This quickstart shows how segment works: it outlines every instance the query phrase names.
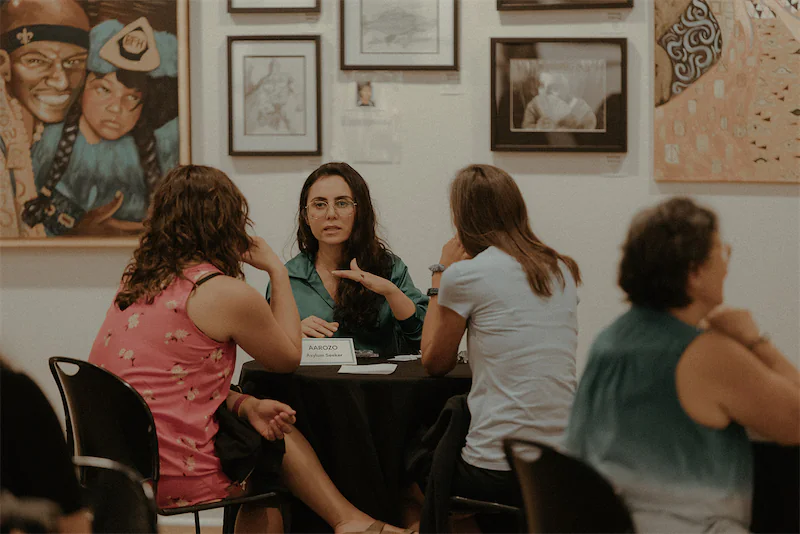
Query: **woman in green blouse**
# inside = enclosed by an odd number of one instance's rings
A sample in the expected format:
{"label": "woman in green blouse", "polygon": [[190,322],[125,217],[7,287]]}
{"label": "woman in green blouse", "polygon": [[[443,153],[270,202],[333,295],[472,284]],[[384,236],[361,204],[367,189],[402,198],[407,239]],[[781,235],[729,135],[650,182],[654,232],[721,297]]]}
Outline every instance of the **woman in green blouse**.
{"label": "woman in green blouse", "polygon": [[[355,349],[370,350],[387,357],[418,351],[428,300],[414,285],[407,268],[400,258],[393,254],[376,234],[376,218],[367,184],[359,173],[346,163],[326,163],[313,172],[303,185],[299,205],[297,239],[300,253],[287,263],[292,290],[302,319],[302,333],[304,337],[353,337]],[[268,285],[267,296],[269,300],[271,289]]]}

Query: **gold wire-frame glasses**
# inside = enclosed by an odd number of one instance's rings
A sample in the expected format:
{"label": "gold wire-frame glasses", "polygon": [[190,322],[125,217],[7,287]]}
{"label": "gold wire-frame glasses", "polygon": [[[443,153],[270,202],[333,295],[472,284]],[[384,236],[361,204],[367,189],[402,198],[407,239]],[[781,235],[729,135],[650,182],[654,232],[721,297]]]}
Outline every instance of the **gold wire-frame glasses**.
{"label": "gold wire-frame glasses", "polygon": [[[314,200],[308,204],[305,208],[309,217],[312,219],[320,219],[326,217],[329,212],[330,206],[327,200]],[[333,206],[334,211],[338,216],[343,218],[351,216],[354,212],[355,207],[357,203],[351,199],[342,198],[334,201]]]}

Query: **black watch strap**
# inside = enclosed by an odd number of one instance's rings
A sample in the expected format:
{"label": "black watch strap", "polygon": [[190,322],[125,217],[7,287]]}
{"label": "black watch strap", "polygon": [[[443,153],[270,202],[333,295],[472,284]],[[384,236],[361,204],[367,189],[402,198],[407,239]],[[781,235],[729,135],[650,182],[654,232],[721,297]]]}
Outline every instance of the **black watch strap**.
{"label": "black watch strap", "polygon": [[439,288],[429,288],[427,291],[427,296],[430,297],[437,296],[439,292]]}

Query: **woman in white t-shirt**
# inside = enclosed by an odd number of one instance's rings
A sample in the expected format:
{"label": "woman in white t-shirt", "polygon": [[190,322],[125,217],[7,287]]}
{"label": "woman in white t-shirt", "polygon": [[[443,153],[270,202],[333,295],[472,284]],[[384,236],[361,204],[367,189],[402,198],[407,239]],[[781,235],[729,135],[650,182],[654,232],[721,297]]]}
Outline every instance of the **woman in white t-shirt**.
{"label": "woman in white t-shirt", "polygon": [[581,282],[577,262],[544,244],[532,231],[524,199],[516,183],[505,171],[490,165],[472,165],[460,170],[451,186],[451,209],[457,235],[443,247],[440,265],[432,267],[432,297],[421,336],[422,363],[430,375],[444,375],[455,367],[460,340],[467,329],[468,357],[474,379],[467,399],[472,421],[452,481],[452,494],[521,506],[518,486],[503,455],[502,440],[511,436],[561,446],[576,387],[577,303],[576,286]]}

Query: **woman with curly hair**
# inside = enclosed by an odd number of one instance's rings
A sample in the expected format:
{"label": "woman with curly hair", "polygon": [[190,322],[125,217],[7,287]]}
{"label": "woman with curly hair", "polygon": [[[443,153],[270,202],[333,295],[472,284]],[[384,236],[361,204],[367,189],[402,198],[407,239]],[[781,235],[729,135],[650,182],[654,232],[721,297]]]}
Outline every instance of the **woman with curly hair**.
{"label": "woman with curly hair", "polygon": [[724,302],[724,285],[732,248],[721,240],[717,214],[687,198],[673,198],[636,215],[623,245],[618,282],[632,306],[597,336],[590,350],[588,362],[577,391],[568,429],[567,448],[608,476],[630,508],[637,532],[749,532],[753,486],[753,461],[747,429],[771,441],[787,444],[800,443],[800,373],[758,327],[749,311],[718,308]]}
{"label": "woman with curly hair", "polygon": [[[419,349],[423,322],[429,300],[415,287],[405,264],[391,252],[376,234],[376,218],[367,184],[361,175],[347,163],[325,163],[312,173],[302,187],[299,204],[297,239],[300,253],[286,264],[302,321],[303,337],[353,337],[355,349],[370,350],[384,356],[415,352]],[[267,289],[267,299],[273,290],[271,284]]]}
{"label": "woman with curly hair", "polygon": [[[91,350],[89,361],[110,371],[130,383],[147,401],[155,420],[162,466],[156,497],[160,507],[191,505],[242,493],[243,485],[235,484],[224,473],[213,445],[219,427],[214,414],[223,403],[270,440],[284,440],[285,450],[281,465],[283,478],[289,489],[339,532],[362,531],[376,522],[349,503],[331,482],[305,438],[293,428],[295,413],[289,406],[269,399],[261,400],[229,390],[237,345],[272,372],[289,373],[299,365],[301,346],[300,321],[285,266],[263,239],[247,236],[249,221],[247,200],[225,174],[214,168],[189,165],[173,169],[158,186],[140,243],[122,277],[121,285]],[[237,531],[249,532],[279,531],[280,516],[263,508],[244,505],[237,520]],[[243,280],[242,261],[268,273],[274,286],[271,304]]]}

